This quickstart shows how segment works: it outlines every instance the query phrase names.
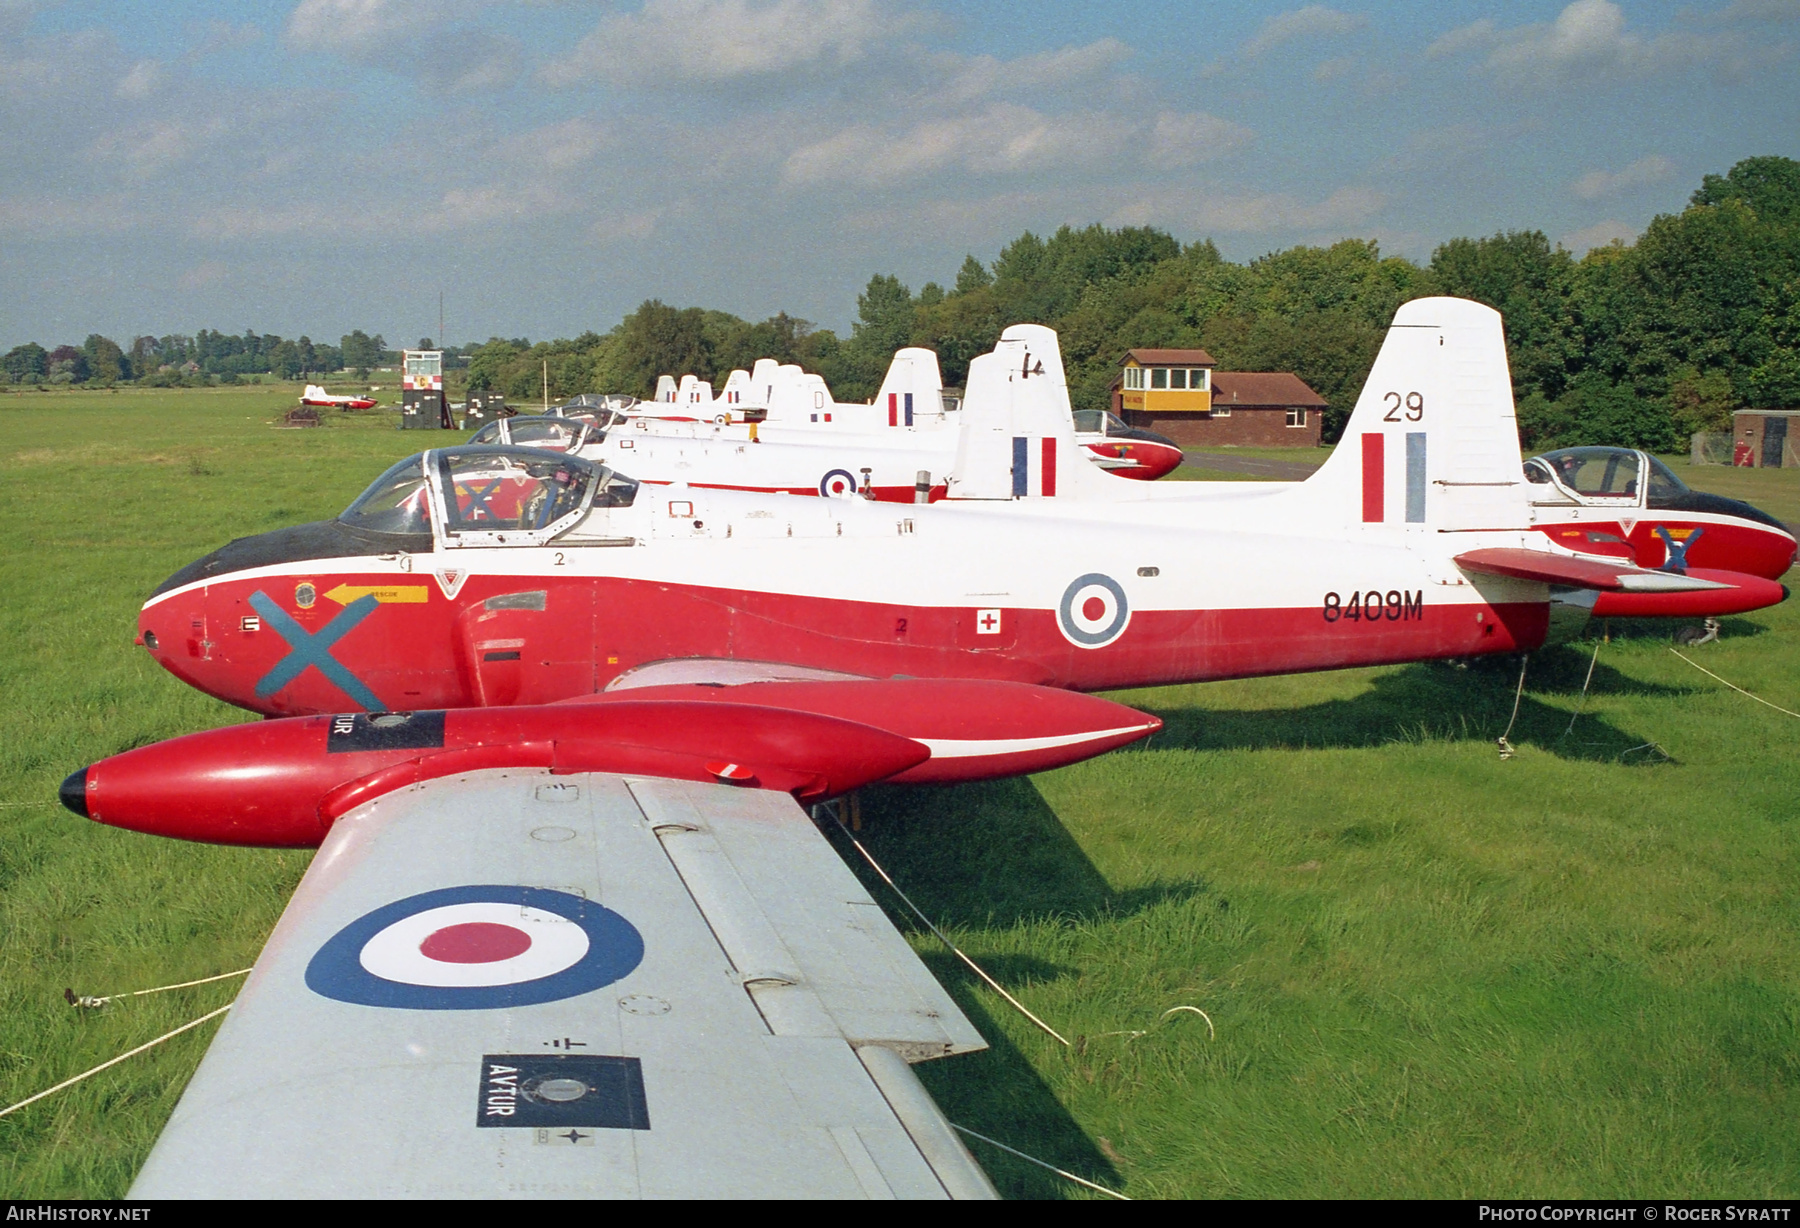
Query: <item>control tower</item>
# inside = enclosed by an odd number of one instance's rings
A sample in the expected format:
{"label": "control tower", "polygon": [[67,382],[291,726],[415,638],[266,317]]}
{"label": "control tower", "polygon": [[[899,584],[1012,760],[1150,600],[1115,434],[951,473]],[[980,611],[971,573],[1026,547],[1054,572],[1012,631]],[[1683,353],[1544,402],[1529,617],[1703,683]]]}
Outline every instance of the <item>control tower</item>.
{"label": "control tower", "polygon": [[403,350],[402,355],[402,429],[455,429],[444,394],[442,350]]}

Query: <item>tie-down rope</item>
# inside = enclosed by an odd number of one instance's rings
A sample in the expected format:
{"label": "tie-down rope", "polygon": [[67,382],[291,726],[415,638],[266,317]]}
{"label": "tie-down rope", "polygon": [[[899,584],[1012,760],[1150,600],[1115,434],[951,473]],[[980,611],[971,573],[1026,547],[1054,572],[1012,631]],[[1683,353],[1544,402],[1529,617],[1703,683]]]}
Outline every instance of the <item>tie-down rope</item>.
{"label": "tie-down rope", "polygon": [[1668,650],[1701,672],[1713,678],[1734,691],[1787,715],[1800,719],[1800,713],[1789,710],[1764,699],[1730,682],[1695,662],[1672,647]]}
{"label": "tie-down rope", "polygon": [[1120,1192],[1086,1179],[958,1124],[951,1122],[951,1128],[969,1137],[988,1144],[1004,1152],[1055,1173],[1079,1185],[1118,1200],[1131,1201],[1130,1197]]}
{"label": "tie-down rope", "polygon": [[119,1055],[89,1070],[57,1084],[0,1111],[0,1117],[4,1117],[35,1102],[73,1085],[194,1028],[228,1011],[234,1003],[229,1003],[170,1031],[125,1053]]}
{"label": "tie-down rope", "polygon": [[201,985],[244,975],[250,972],[251,967],[183,983],[98,997],[75,994],[72,988],[65,988],[64,997],[70,1005],[83,1008],[96,1008],[118,999],[142,996]]}

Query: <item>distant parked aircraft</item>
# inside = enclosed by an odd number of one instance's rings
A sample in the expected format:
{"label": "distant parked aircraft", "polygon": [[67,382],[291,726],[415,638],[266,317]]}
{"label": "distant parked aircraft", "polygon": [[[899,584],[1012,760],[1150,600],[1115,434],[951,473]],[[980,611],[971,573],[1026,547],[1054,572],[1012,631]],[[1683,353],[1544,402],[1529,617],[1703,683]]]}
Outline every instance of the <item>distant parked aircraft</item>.
{"label": "distant parked aircraft", "polygon": [[322,386],[310,384],[305,387],[300,404],[311,406],[351,409],[363,409],[374,408],[377,403],[375,399],[365,396],[329,394]]}

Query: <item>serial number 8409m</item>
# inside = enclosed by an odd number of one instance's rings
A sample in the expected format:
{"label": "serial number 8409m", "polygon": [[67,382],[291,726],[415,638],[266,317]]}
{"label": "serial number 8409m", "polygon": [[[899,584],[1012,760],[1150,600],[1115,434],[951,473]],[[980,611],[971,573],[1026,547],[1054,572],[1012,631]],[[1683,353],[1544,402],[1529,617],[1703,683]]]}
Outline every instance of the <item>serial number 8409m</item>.
{"label": "serial number 8409m", "polygon": [[1323,618],[1328,623],[1334,623],[1342,619],[1353,621],[1394,621],[1423,619],[1422,590],[1411,592],[1370,590],[1365,592],[1351,592],[1346,600],[1335,591],[1326,593],[1323,599]]}

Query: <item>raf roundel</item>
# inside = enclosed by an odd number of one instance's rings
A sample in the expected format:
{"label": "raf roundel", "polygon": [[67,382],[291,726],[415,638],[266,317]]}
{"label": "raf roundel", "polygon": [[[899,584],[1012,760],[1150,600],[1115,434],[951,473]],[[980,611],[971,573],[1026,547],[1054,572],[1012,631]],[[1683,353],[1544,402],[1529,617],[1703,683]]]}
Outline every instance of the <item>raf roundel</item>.
{"label": "raf roundel", "polygon": [[1062,596],[1057,609],[1059,629],[1071,643],[1084,648],[1099,648],[1111,644],[1122,635],[1130,621],[1130,607],[1122,586],[1112,578],[1100,573],[1088,573],[1071,582]]}
{"label": "raf roundel", "polygon": [[842,498],[856,495],[858,488],[858,481],[854,474],[842,468],[828,471],[822,478],[819,485],[820,496]]}
{"label": "raf roundel", "polygon": [[575,895],[544,889],[497,885],[448,888],[412,896],[368,913],[337,932],[313,957],[305,974],[308,987],[325,997],[360,1005],[429,1010],[479,1010],[539,1004],[588,993],[621,979],[637,967],[644,955],[643,936],[623,916]]}

